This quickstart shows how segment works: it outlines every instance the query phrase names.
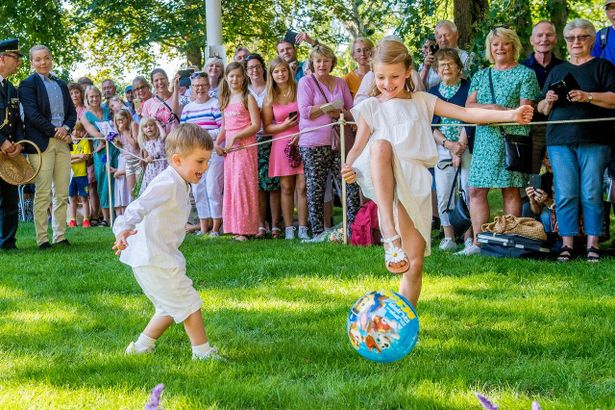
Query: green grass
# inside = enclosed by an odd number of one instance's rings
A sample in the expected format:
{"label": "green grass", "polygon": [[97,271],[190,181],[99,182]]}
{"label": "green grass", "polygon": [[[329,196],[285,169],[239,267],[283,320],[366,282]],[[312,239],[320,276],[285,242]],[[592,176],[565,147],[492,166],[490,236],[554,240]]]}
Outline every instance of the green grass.
{"label": "green grass", "polygon": [[77,229],[70,232],[71,249],[36,250],[32,224],[20,225],[18,252],[0,255],[0,408],[75,408],[125,409],[142,408],[154,384],[165,383],[163,406],[168,409],[209,408],[265,408],[458,409],[479,408],[473,392],[481,391],[505,409],[529,409],[532,400],[538,400],[545,409],[614,409],[615,399],[615,269],[612,259],[591,266],[581,261],[563,265],[547,262],[456,257],[436,252],[426,260],[423,292],[419,306],[421,338],[411,355],[400,362],[384,365],[366,361],[353,351],[345,332],[346,313],[354,301],[369,290],[397,289],[398,281],[384,271],[381,248],[358,248],[332,244],[305,245],[272,240],[235,243],[226,238],[212,240],[189,236],[181,249],[188,259],[188,271],[204,301],[203,310],[210,339],[229,360],[223,363],[192,362],[189,343],[182,326],[175,326],[160,339],[155,354],[144,357],[124,357],[123,348],[137,336],[153,311],[127,267],[119,263],[111,251],[112,235],[108,228]]}

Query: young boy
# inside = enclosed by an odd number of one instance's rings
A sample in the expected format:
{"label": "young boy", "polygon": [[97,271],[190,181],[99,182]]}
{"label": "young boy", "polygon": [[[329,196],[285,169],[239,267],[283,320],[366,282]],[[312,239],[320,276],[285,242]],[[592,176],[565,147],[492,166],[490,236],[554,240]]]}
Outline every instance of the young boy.
{"label": "young boy", "polygon": [[88,190],[87,161],[91,154],[90,141],[86,139],[80,139],[84,133],[84,129],[82,123],[77,123],[72,133],[73,147],[71,154],[71,164],[73,176],[72,176],[69,187],[69,195],[71,207],[71,219],[68,226],[72,228],[77,227],[76,219],[78,203],[78,197],[80,198],[84,209],[84,217],[82,227],[87,228],[91,227],[90,220],[89,195]]}
{"label": "young boy", "polygon": [[217,349],[209,345],[201,313],[202,300],[187,276],[185,258],[178,249],[185,237],[185,227],[191,208],[189,198],[190,183],[197,184],[207,169],[214,144],[207,132],[194,124],[181,124],[168,135],[165,142],[169,166],[153,179],[141,196],[130,204],[122,215],[117,218],[113,228],[117,240],[113,247],[122,262],[132,267],[135,277],[145,294],[154,303],[155,313],[137,340],[130,343],[125,354],[140,354],[152,352],[156,341],[173,322],[182,323],[191,342],[193,359],[218,359]]}

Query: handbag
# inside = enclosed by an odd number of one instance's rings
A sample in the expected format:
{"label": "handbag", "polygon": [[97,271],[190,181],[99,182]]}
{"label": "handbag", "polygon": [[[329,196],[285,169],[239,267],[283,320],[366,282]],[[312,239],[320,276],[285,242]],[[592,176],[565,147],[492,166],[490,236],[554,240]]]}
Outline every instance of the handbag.
{"label": "handbag", "polygon": [[289,165],[293,168],[296,168],[300,166],[302,161],[299,150],[299,147],[291,142],[289,142],[285,148],[284,153],[289,161]]}
{"label": "handbag", "polygon": [[[339,124],[334,124],[331,129],[331,149],[334,151],[340,151],[340,138],[341,140],[340,132],[340,128]],[[345,155],[347,155],[351,148],[354,143],[355,137],[354,133],[351,126],[346,125],[344,129]],[[326,96],[319,83],[313,74],[311,76],[313,80],[316,84],[326,103],[330,103]]]}
{"label": "handbag", "polygon": [[[509,134],[505,134],[503,127],[499,126],[500,135],[504,138],[505,152],[505,170],[514,171],[530,174],[532,170],[532,137]],[[493,103],[497,105],[497,103],[494,91],[491,68],[489,68],[489,84]]]}
{"label": "handbag", "polygon": [[[449,221],[454,231],[454,233],[457,238],[461,238],[464,234],[472,225],[470,214],[466,201],[466,194],[464,190],[460,188],[460,178],[461,164],[456,172],[455,177],[451,186],[449,200],[445,211],[449,217]],[[451,209],[450,206],[455,193],[455,187],[458,187],[455,205],[455,208]]]}

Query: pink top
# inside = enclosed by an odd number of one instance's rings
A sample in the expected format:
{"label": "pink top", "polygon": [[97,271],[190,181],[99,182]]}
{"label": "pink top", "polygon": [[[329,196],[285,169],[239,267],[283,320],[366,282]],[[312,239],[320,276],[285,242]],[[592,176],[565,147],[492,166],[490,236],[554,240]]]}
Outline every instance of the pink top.
{"label": "pink top", "polygon": [[[224,125],[226,137],[232,136],[237,134],[247,127],[250,127],[251,121],[250,112],[244,106],[242,102],[230,103],[223,111]],[[255,135],[248,137],[239,139],[234,142],[234,147],[246,145],[255,142]]]}
{"label": "pink top", "polygon": [[[309,76],[304,76],[299,82],[297,99],[300,116],[299,128],[303,130],[328,124],[334,121],[329,116],[325,114],[313,119],[309,119],[309,114],[313,106],[320,106],[327,103],[320,91],[316,83],[315,77]],[[334,87],[332,93],[325,84],[318,82],[328,101],[332,102],[339,99],[343,99],[343,105],[345,110],[349,110],[352,108],[353,100],[352,96],[344,79],[337,77],[333,77],[334,81]],[[331,127],[324,128],[307,132],[301,135],[298,146],[307,147],[327,146],[331,144]]]}
{"label": "pink top", "polygon": [[142,103],[141,118],[153,118],[162,126],[167,136],[177,125],[179,125],[171,110],[172,104],[172,97],[164,101],[168,104],[168,109],[157,96],[154,96]]}

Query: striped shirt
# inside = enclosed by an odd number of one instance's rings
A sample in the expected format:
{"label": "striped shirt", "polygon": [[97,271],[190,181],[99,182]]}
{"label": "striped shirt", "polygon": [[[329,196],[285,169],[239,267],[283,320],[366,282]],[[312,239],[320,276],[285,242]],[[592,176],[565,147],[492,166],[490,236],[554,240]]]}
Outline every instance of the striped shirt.
{"label": "striped shirt", "polygon": [[217,135],[222,122],[222,115],[219,109],[219,104],[217,98],[210,98],[206,103],[199,103],[195,101],[189,103],[183,108],[180,120],[181,123],[193,123],[198,125],[202,128],[207,130],[214,139]]}

